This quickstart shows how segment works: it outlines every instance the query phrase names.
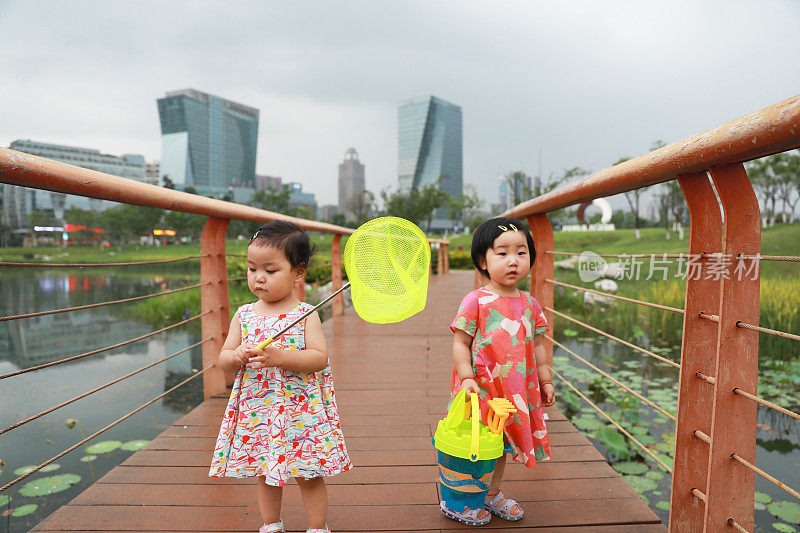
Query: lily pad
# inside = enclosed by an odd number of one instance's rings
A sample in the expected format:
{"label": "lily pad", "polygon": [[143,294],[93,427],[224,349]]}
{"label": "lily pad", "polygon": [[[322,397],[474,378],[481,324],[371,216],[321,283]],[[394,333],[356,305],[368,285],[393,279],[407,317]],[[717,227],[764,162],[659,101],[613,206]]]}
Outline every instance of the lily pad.
{"label": "lily pad", "polygon": [[146,440],[133,440],[125,443],[120,446],[121,449],[127,451],[138,451],[147,445],[152,441]]}
{"label": "lily pad", "polygon": [[767,510],[766,509],[766,505],[762,503],[758,502],[754,502],[754,510],[761,511]]}
{"label": "lily pad", "polygon": [[59,492],[66,490],[72,485],[80,481],[81,477],[75,474],[63,474],[49,477],[39,478],[24,485],[18,492],[24,496],[31,497],[38,497]]}
{"label": "lily pad", "polygon": [[575,330],[567,328],[562,331],[563,334],[568,337],[574,337],[578,335],[578,332]]}
{"label": "lily pad", "polygon": [[121,441],[102,441],[89,446],[86,449],[87,453],[92,454],[101,454],[110,452],[118,448],[122,445]]}
{"label": "lily pad", "polygon": [[643,494],[640,493],[639,495],[646,505],[648,506],[650,505],[649,498]]}
{"label": "lily pad", "polygon": [[93,461],[97,459],[97,455],[88,455],[81,457],[80,461],[83,462],[89,462]]}
{"label": "lily pad", "polygon": [[666,475],[662,472],[653,470],[655,471],[649,471],[645,473],[645,477],[646,477],[653,480],[659,480],[663,479]]}
{"label": "lily pad", "polygon": [[30,473],[31,472],[36,468],[36,465],[28,465],[26,466],[20,467],[13,471],[14,475],[19,476]]}
{"label": "lily pad", "polygon": [[634,461],[625,461],[612,464],[612,468],[619,473],[622,474],[636,475],[643,474],[649,470],[649,467],[643,463]]}
{"label": "lily pad", "polygon": [[571,422],[579,429],[591,431],[598,430],[604,426],[602,422],[595,417],[584,416],[576,418]]}
{"label": "lily pad", "polygon": [[778,531],[785,533],[796,533],[797,529],[792,526],[788,524],[778,522],[772,524],[772,527]]}
{"label": "lily pad", "polygon": [[60,465],[56,463],[52,463],[48,465],[39,470],[39,472],[48,472],[56,470],[60,468]]}
{"label": "lily pad", "polygon": [[667,501],[662,500],[656,503],[656,507],[659,509],[667,511],[670,509],[670,503]]}
{"label": "lily pad", "polygon": [[788,501],[775,501],[767,505],[767,509],[771,514],[784,521],[795,524],[800,524],[800,504]]}
{"label": "lily pad", "polygon": [[0,506],[4,506],[8,504],[10,501],[10,496],[9,498],[8,494],[0,494]]}
{"label": "lily pad", "polygon": [[772,502],[772,497],[768,494],[756,491],[754,494],[754,500],[759,503],[768,504]]}
{"label": "lily pad", "polygon": [[620,458],[626,458],[632,456],[625,438],[613,427],[606,426],[601,428],[598,432],[599,441],[613,454]]}
{"label": "lily pad", "polygon": [[38,504],[27,504],[17,508],[12,512],[12,516],[17,517],[24,516],[32,513],[38,508]]}
{"label": "lily pad", "polygon": [[658,486],[656,482],[643,476],[633,475],[624,475],[623,478],[637,493],[641,493],[656,490]]}

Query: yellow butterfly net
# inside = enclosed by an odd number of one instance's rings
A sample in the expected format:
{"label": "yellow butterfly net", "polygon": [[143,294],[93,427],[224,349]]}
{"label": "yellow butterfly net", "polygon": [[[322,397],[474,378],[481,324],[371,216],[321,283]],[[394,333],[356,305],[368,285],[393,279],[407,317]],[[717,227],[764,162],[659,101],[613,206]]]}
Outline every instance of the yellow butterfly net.
{"label": "yellow butterfly net", "polygon": [[413,222],[397,217],[381,217],[369,221],[361,226],[348,238],[344,253],[344,264],[350,284],[354,309],[361,318],[372,323],[389,323],[402,321],[424,309],[426,301],[431,255],[430,246],[423,232]]}

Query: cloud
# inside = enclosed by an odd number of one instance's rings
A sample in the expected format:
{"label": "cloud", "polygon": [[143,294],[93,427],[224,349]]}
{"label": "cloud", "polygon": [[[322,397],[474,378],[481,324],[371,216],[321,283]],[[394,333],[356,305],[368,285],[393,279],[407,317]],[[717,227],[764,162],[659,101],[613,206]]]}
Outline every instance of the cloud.
{"label": "cloud", "polygon": [[624,2],[620,1],[512,2],[453,2],[308,2],[301,4],[250,2],[0,2],[0,66],[5,74],[0,83],[0,144],[20,138],[89,146],[111,153],[140,152],[150,159],[160,158],[160,134],[155,100],[170,90],[192,87],[261,109],[257,171],[298,180],[323,203],[336,203],[337,168],[347,146],[354,146],[365,164],[367,187],[376,192],[395,184],[397,168],[396,110],[399,100],[430,93],[462,106],[464,123],[464,179],[491,201],[497,197],[497,173],[518,169],[533,173],[546,175],[576,166],[599,171],[620,157],[644,154],[655,138],[672,142],[796,94],[799,75],[790,65],[800,48],[800,5],[791,1]]}

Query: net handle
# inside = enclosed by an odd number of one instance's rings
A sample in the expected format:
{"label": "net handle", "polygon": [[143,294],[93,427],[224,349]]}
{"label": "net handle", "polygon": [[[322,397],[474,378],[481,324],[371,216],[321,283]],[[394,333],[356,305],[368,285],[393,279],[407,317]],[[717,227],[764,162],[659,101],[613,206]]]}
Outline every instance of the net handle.
{"label": "net handle", "polygon": [[273,337],[269,337],[257,345],[256,348],[262,350],[283,334],[296,325],[340,293],[349,288],[350,288],[350,283],[348,280],[341,288],[334,292],[314,307],[302,315],[293,322],[287,326]]}

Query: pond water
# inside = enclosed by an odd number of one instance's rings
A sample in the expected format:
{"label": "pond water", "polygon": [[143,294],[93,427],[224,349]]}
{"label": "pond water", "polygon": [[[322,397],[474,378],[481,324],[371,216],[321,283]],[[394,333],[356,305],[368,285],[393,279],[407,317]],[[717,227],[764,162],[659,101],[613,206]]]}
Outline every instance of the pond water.
{"label": "pond water", "polygon": [[[559,398],[558,405],[605,456],[666,524],[668,520],[671,476],[642,452],[639,457],[633,452],[637,448],[628,441],[590,406],[576,395],[563,392],[567,387],[555,379]],[[635,399],[557,346],[554,350],[554,368],[607,412],[645,445],[666,455],[670,467],[674,443],[674,423],[651,407]],[[563,329],[557,339],[569,349],[601,368],[664,409],[674,414],[677,406],[677,387],[678,369],[612,341],[564,336]],[[793,488],[800,486],[800,421],[759,405],[757,420],[757,442],[756,465]],[[754,502],[756,531],[794,531],[793,526],[800,530],[800,506],[795,498],[756,474],[756,489],[758,502]],[[680,346],[661,348],[661,354],[677,361]],[[772,511],[783,517],[779,519]]]}
{"label": "pond water", "polygon": [[[67,427],[66,419],[76,419],[87,436],[157,396],[202,368],[200,346],[0,436],[0,458],[5,464],[0,475],[0,486],[16,478],[14,471],[29,465],[41,464],[82,439],[79,426]],[[17,422],[180,350],[200,340],[199,320],[125,346],[66,363],[0,380],[0,430]],[[3,269],[0,273],[0,317],[106,301],[153,293],[197,282],[198,270],[159,267],[157,271],[134,267],[117,271],[34,269]],[[0,375],[32,367],[124,341],[154,330],[152,326],[126,316],[126,307],[134,304],[124,303],[106,307],[10,321],[0,322]],[[0,532],[28,530],[130,456],[132,452],[117,448],[105,453],[94,452],[94,461],[81,461],[88,453],[81,447],[55,461],[59,468],[48,472],[37,472],[0,495]],[[192,381],[92,440],[86,446],[100,442],[150,440],[202,401],[202,376]],[[20,492],[29,482],[63,474],[71,474],[56,480],[54,493],[43,496],[24,495],[34,486]],[[37,504],[35,511],[23,516],[9,516],[6,495],[10,496],[11,511]]]}

